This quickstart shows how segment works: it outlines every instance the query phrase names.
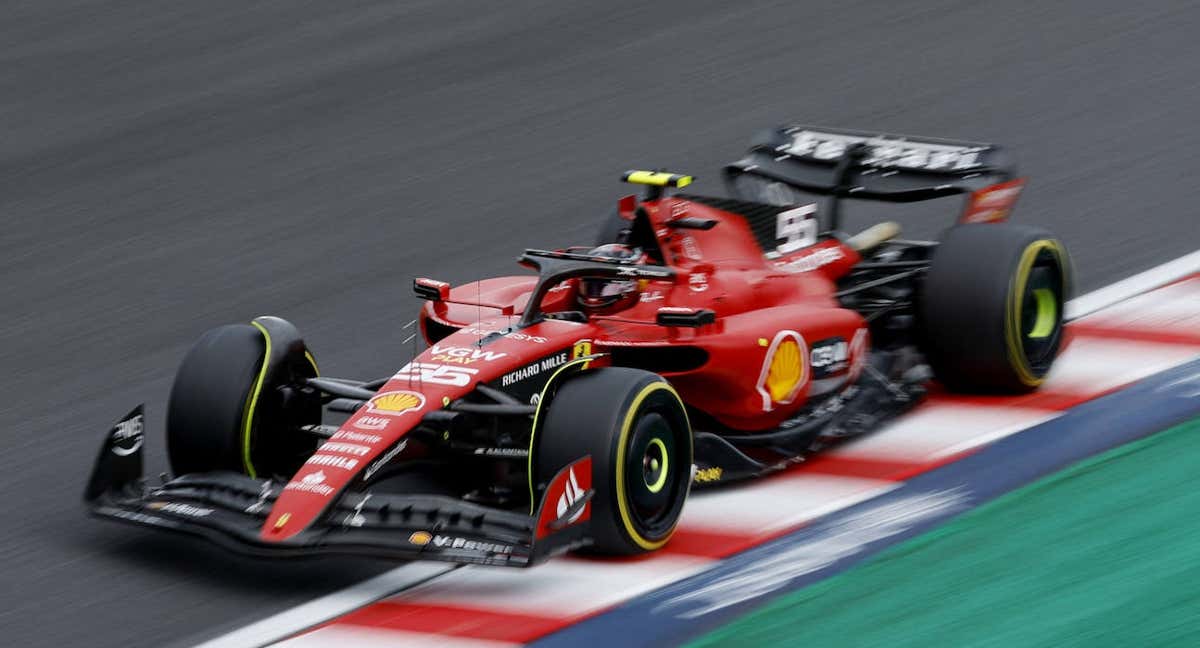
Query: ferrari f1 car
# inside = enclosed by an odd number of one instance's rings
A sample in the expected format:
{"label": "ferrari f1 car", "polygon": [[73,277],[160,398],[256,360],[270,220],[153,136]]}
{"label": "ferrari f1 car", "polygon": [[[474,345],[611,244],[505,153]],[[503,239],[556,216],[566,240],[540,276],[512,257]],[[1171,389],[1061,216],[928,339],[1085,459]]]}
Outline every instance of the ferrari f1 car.
{"label": "ferrari f1 car", "polygon": [[[834,442],[869,432],[917,403],[933,379],[952,392],[1023,392],[1039,387],[1061,347],[1063,303],[1070,289],[1070,262],[1062,244],[1044,230],[1005,222],[1022,186],[1003,150],[993,145],[794,126],[770,131],[725,172],[732,198],[679,193],[692,178],[658,171],[628,172],[623,179],[646,186],[644,196],[626,196],[599,229],[597,245],[552,251],[526,250],[518,260],[537,275],[497,277],[455,287],[426,277],[413,280],[414,293],[425,300],[418,323],[427,347],[392,375],[372,381],[324,377],[295,326],[272,316],[210,330],[188,352],[176,376],[166,412],[166,442],[172,475],[153,480],[142,477],[143,414],[140,406],[111,428],[84,495],[92,513],[101,517],[202,536],[246,552],[273,556],[339,552],[524,567],[571,549],[621,555],[653,551],[669,542],[691,488],[724,484],[775,472]],[[909,202],[962,194],[964,209],[938,242],[902,239],[897,224],[885,221],[852,236],[841,231],[839,209],[846,199]]]}

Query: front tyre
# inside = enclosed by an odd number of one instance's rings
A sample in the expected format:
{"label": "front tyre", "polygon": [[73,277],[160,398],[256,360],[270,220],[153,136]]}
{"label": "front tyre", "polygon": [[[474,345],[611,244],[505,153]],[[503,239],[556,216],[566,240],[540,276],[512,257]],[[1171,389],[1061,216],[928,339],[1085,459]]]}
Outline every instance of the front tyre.
{"label": "front tyre", "polygon": [[951,391],[1019,394],[1040,387],[1057,356],[1062,343],[1063,309],[1071,288],[1071,262],[1063,244],[1043,229],[1004,223],[962,225],[951,228],[937,248],[921,289],[918,307],[923,350],[937,378]]}
{"label": "front tyre", "polygon": [[540,482],[547,483],[560,469],[586,454],[592,457],[594,494],[591,517],[592,552],[625,555],[648,552],[660,548],[672,537],[690,488],[692,461],[692,434],[683,403],[670,384],[654,373],[628,368],[602,368],[567,377],[556,390],[545,411],[545,423],[537,430],[536,473]]}
{"label": "front tyre", "polygon": [[167,409],[167,448],[170,465],[175,475],[217,471],[235,471],[255,477],[293,474],[316,448],[316,438],[296,432],[299,426],[321,423],[320,395],[302,386],[305,378],[317,376],[317,366],[295,327],[281,318],[259,317],[250,324],[225,325],[206,332],[187,353],[175,377]]}

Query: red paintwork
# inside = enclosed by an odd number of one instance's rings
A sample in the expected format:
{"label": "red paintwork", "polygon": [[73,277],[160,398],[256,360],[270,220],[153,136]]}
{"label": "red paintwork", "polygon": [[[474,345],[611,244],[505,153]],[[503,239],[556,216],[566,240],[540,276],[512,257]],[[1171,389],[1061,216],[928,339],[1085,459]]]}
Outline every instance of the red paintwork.
{"label": "red paintwork", "polygon": [[[595,318],[586,324],[548,319],[481,347],[475,345],[484,334],[513,326],[523,311],[537,278],[528,276],[494,278],[450,289],[451,303],[428,302],[421,311],[421,326],[428,339],[430,321],[461,328],[421,353],[415,360],[418,371],[407,365],[378,393],[411,392],[424,398],[422,406],[387,416],[365,407],[348,419],[337,434],[299,470],[277,501],[260,534],[264,541],[280,541],[302,531],[354,480],[413,427],[422,415],[472,391],[478,382],[489,382],[556,351],[570,356],[577,341],[591,340],[593,354],[621,347],[695,346],[705,350],[710,358],[701,368],[681,373],[663,373],[686,401],[734,430],[760,430],[774,427],[800,410],[814,387],[808,351],[813,342],[840,336],[849,346],[848,370],[838,380],[852,379],[869,349],[864,321],[856,312],[841,308],[834,297],[835,280],[860,260],[855,251],[832,239],[771,260],[766,258],[743,217],[672,196],[644,204],[667,264],[679,273],[675,281],[653,281],[643,287],[641,302],[617,314],[625,322]],[[778,401],[760,387],[774,342],[783,338],[801,340],[803,376],[791,393]],[[713,309],[718,321],[698,329],[661,327],[653,324],[656,310],[664,306]],[[577,309],[573,281],[550,292],[543,304],[544,311]],[[668,228],[667,221],[683,217],[718,220],[720,224],[708,230]],[[281,527],[275,528],[284,514],[290,516]]]}

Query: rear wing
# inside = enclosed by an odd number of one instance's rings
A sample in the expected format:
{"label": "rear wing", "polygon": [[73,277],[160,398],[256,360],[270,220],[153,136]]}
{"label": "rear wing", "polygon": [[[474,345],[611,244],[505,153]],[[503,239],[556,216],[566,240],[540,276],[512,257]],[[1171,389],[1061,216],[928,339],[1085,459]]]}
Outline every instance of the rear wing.
{"label": "rear wing", "polygon": [[725,167],[724,175],[730,194],[740,199],[773,204],[794,204],[802,200],[796,190],[832,197],[832,229],[836,229],[838,199],[851,198],[895,202],[913,202],[960,194],[971,194],[960,221],[973,222],[1004,220],[1016,199],[1024,182],[1016,178],[1016,166],[1006,150],[992,144],[797,125],[768,130],[756,137],[745,157]]}

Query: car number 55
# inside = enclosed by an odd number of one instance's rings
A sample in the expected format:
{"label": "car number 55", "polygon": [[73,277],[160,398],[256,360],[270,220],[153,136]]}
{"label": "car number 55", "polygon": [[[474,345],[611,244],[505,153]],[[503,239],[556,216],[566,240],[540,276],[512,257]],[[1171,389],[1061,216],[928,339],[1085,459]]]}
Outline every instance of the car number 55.
{"label": "car number 55", "polygon": [[478,373],[477,369],[428,363],[419,363],[413,362],[406,365],[395,374],[394,378],[401,379],[406,379],[429,383],[462,387],[469,385],[474,375]]}

